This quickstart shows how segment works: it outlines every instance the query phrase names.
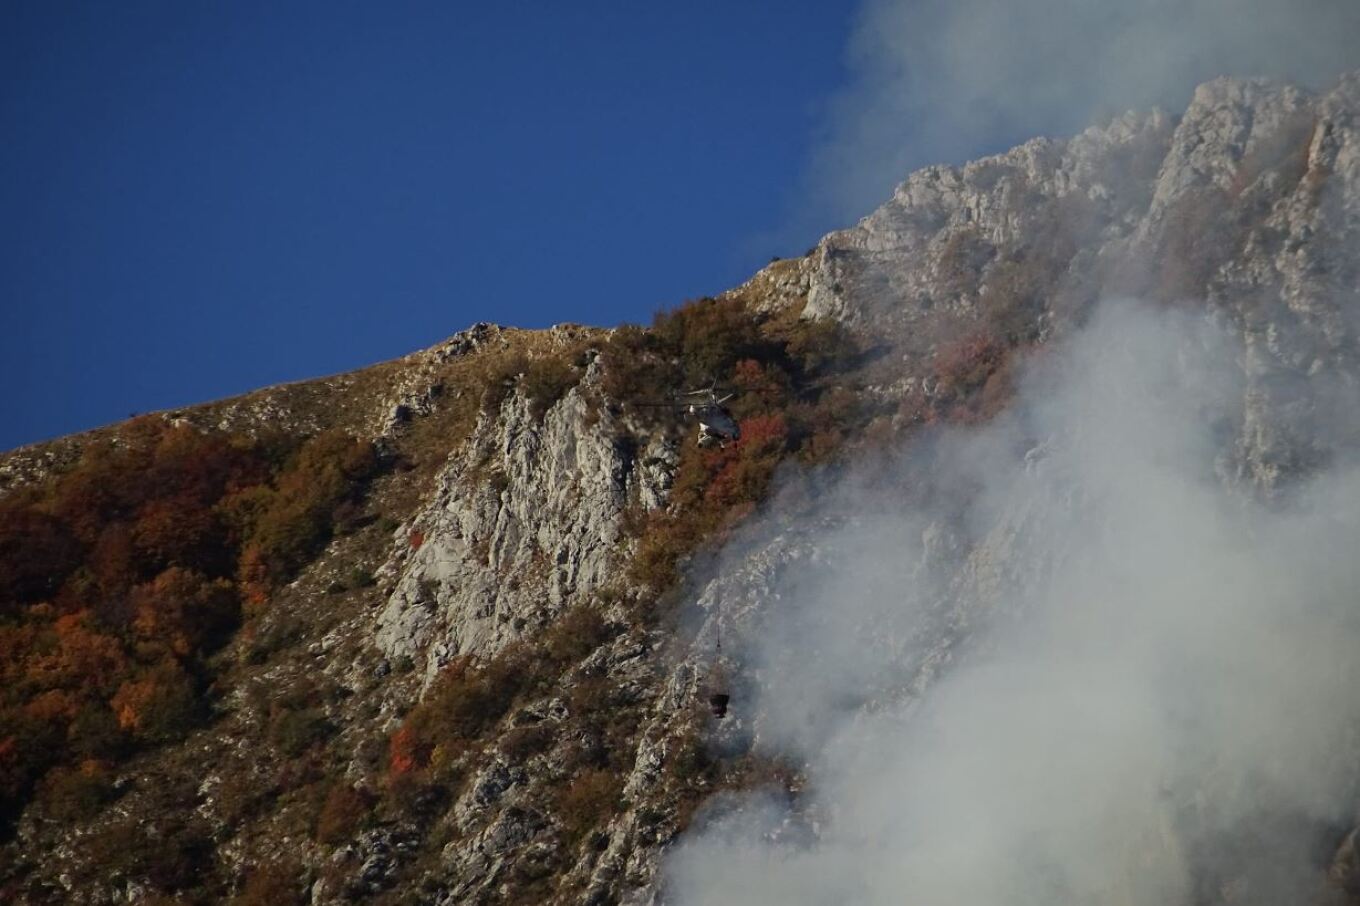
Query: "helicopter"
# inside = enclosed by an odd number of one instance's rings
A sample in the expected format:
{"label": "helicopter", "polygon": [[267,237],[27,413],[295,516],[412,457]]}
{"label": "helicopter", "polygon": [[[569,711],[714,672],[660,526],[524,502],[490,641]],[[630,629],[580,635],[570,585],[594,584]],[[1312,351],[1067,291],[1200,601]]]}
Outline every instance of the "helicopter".
{"label": "helicopter", "polygon": [[[725,404],[736,396],[736,390],[717,387],[716,382],[707,387],[678,393],[670,402],[645,402],[637,404],[645,407],[676,408],[695,418],[698,424],[697,445],[702,448],[725,447],[727,443],[738,441],[742,434],[736,419]],[[756,388],[751,392],[770,392],[764,388]]]}
{"label": "helicopter", "polygon": [[729,441],[734,442],[740,439],[741,434],[739,425],[725,405],[736,395],[732,393],[719,397],[714,387],[681,393],[681,397],[689,400],[686,409],[687,413],[696,419],[699,432],[697,442],[699,447],[704,448],[715,446],[723,447]]}

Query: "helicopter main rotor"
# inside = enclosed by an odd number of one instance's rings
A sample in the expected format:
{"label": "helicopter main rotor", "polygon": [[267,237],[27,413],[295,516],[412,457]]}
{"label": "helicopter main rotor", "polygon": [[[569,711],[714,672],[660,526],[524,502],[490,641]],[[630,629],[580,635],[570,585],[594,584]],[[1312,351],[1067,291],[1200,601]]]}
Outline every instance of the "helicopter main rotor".
{"label": "helicopter main rotor", "polygon": [[774,392],[774,388],[753,388],[749,389],[720,386],[715,382],[706,387],[677,392],[671,399],[664,401],[635,401],[633,405],[643,408],[665,408],[684,412],[695,419],[698,424],[697,442],[701,447],[722,446],[740,439],[741,431],[738,422],[725,404],[740,393],[749,392]]}

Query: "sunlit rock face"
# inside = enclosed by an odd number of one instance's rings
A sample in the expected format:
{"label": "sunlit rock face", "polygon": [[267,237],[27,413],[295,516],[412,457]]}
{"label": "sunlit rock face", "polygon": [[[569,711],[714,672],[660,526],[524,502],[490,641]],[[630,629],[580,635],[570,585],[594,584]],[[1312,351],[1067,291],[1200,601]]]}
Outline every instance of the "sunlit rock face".
{"label": "sunlit rock face", "polygon": [[[1066,140],[1037,139],[1001,155],[958,167],[931,167],[911,175],[888,202],[850,229],[828,235],[815,249],[806,317],[833,316],[891,331],[907,342],[913,325],[927,325],[946,313],[976,318],[979,297],[1007,259],[1042,260],[1058,248],[1064,272],[1047,275],[1069,289],[1158,289],[1242,308],[1265,287],[1296,315],[1321,308],[1339,318],[1336,294],[1355,292],[1344,266],[1354,248],[1357,141],[1355,110],[1360,79],[1353,75],[1322,96],[1274,83],[1223,79],[1200,86],[1184,115],[1130,114]],[[1207,285],[1158,285],[1166,252],[1191,251],[1205,258]],[[1215,227],[1224,234],[1219,245],[1199,244],[1176,230],[1188,216],[1206,232]],[[1167,249],[1165,242],[1189,242],[1185,248]],[[1115,267],[1125,257],[1132,274]]]}
{"label": "sunlit rock face", "polygon": [[385,568],[400,577],[378,620],[377,643],[393,657],[423,658],[431,675],[452,658],[464,654],[489,655],[506,642],[541,627],[574,598],[582,598],[615,576],[629,550],[619,525],[632,495],[650,508],[662,503],[671,476],[655,455],[640,457],[622,444],[613,417],[575,388],[541,414],[519,395],[509,396],[495,416],[482,420],[471,443],[454,455],[439,477],[439,492],[404,530],[406,545]]}

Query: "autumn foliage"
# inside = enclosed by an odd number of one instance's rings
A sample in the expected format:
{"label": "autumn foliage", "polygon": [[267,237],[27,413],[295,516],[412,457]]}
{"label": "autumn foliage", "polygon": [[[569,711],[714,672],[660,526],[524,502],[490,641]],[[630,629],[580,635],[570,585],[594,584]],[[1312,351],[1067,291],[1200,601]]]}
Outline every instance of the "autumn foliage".
{"label": "autumn foliage", "polygon": [[208,680],[205,656],[225,643],[240,624],[244,607],[263,605],[273,588],[292,577],[327,541],[336,509],[357,496],[378,465],[371,444],[328,432],[301,444],[170,425],[157,417],[130,421],[115,439],[90,444],[77,466],[42,485],[15,492],[0,502],[0,825],[14,817],[36,791],[60,817],[82,814],[104,801],[108,766],[140,747],[179,738],[202,718],[201,694]]}
{"label": "autumn foliage", "polygon": [[[389,739],[388,766],[391,779],[398,782],[438,770],[467,750],[482,743],[517,701],[544,691],[568,665],[575,663],[616,634],[617,628],[606,621],[596,606],[581,604],[558,616],[551,626],[534,638],[509,645],[488,661],[478,662],[466,656],[455,659],[443,668],[420,703],[409,714]],[[531,750],[536,742],[528,737],[516,740]]]}
{"label": "autumn foliage", "polygon": [[317,819],[315,835],[318,843],[335,844],[349,838],[368,818],[374,804],[374,797],[366,790],[341,781],[330,788]]}
{"label": "autumn foliage", "polygon": [[675,582],[678,562],[716,532],[740,520],[761,501],[779,463],[792,454],[807,463],[825,462],[864,421],[866,413],[856,394],[840,380],[857,365],[861,349],[837,322],[779,318],[757,310],[737,295],[697,300],[657,315],[651,330],[631,326],[616,330],[603,352],[605,393],[616,400],[661,399],[692,387],[718,384],[736,391],[729,408],[741,427],[741,439],[718,448],[698,448],[691,435],[685,442],[667,510],[648,514],[639,530],[640,546],[631,568],[632,578],[660,590]]}
{"label": "autumn foliage", "polygon": [[649,527],[640,534],[639,548],[631,566],[632,577],[660,590],[675,582],[679,559],[715,532],[748,514],[763,496],[789,446],[789,427],[783,414],[776,412],[740,419],[741,439],[717,449],[692,449],[682,458],[671,492],[672,507],[648,515]]}
{"label": "autumn foliage", "polygon": [[391,738],[389,744],[389,766],[392,773],[398,775],[408,774],[428,764],[431,747],[429,743],[421,739],[414,724],[407,724],[398,729]]}

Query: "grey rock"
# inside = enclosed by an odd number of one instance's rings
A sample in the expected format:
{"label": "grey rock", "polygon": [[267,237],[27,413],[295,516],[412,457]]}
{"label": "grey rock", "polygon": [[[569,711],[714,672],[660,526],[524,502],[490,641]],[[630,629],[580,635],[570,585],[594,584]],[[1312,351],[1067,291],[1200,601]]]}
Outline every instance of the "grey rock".
{"label": "grey rock", "polygon": [[619,428],[611,415],[589,399],[587,388],[574,388],[540,417],[524,397],[512,393],[494,417],[484,417],[470,444],[454,454],[440,479],[439,492],[411,526],[425,538],[417,551],[399,549],[383,572],[398,575],[394,591],[378,617],[377,642],[392,658],[405,655],[425,664],[427,679],[450,660],[463,654],[484,655],[546,622],[561,609],[605,584],[616,574],[629,549],[623,539],[621,522],[631,486],[654,507],[664,499],[675,460],[664,444],[654,444],[652,457],[633,462],[616,439]]}

